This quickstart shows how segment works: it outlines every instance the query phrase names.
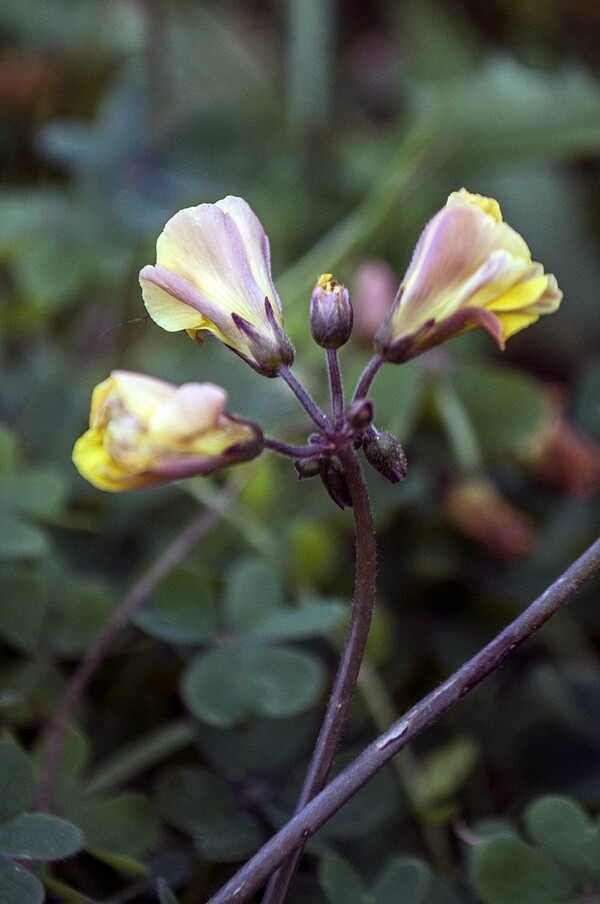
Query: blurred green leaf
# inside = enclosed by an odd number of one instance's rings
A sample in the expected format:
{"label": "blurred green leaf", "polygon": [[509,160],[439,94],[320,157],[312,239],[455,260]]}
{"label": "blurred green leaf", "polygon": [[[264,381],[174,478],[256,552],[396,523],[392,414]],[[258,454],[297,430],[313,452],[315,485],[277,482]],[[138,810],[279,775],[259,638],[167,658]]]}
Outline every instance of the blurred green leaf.
{"label": "blurred green leaf", "polygon": [[231,793],[226,783],[219,777],[207,771],[190,767],[175,767],[162,774],[158,781],[156,798],[158,809],[165,820],[180,830],[191,836],[198,851],[204,859],[225,862],[238,860],[251,854],[262,841],[262,833],[254,817],[236,807]]}
{"label": "blurred green leaf", "polygon": [[480,443],[489,454],[504,455],[524,443],[536,434],[549,416],[549,404],[540,384],[525,374],[515,370],[478,364],[463,363],[453,377],[454,384]]}
{"label": "blurred green leaf", "polygon": [[580,805],[570,798],[564,797],[544,797],[532,803],[525,812],[524,819],[528,834],[538,847],[583,884],[592,883],[597,884],[600,879],[600,831],[597,824],[593,823]]}
{"label": "blurred green leaf", "polygon": [[431,883],[431,871],[425,863],[415,858],[403,857],[390,861],[378,877],[374,887],[374,904],[423,904]]}
{"label": "blurred green leaf", "polygon": [[108,855],[112,854],[135,861],[159,842],[161,836],[159,820],[149,799],[141,793],[129,792],[111,798],[84,802],[72,808],[72,818],[83,832],[85,837],[85,848]]}
{"label": "blurred green leaf", "polygon": [[5,737],[0,740],[0,787],[3,791],[0,795],[0,830],[7,823],[30,807],[33,801],[35,788],[33,771],[28,757],[12,739]]}
{"label": "blurred green leaf", "polygon": [[325,599],[321,601],[303,601],[297,608],[282,610],[266,617],[264,621],[251,628],[246,636],[250,638],[258,638],[268,641],[275,641],[280,640],[295,641],[321,634],[325,634],[345,623],[349,615],[349,606],[341,601],[329,600]]}
{"label": "blurred green leaf", "polygon": [[0,597],[0,637],[8,643],[26,651],[32,651],[37,648],[41,640],[49,599],[49,589],[42,575],[32,570],[9,565],[0,568],[0,578],[2,582],[3,591]]}
{"label": "blurred green leaf", "polygon": [[164,879],[159,879],[157,886],[159,900],[159,904],[179,904],[178,900],[166,883]]}
{"label": "blurred green leaf", "polygon": [[320,881],[327,898],[329,904],[366,904],[366,888],[359,873],[346,861],[338,857],[328,856],[322,861],[320,869]]}
{"label": "blurred green leaf", "polygon": [[114,599],[105,586],[88,579],[80,581],[66,591],[61,599],[53,602],[49,609],[47,629],[47,640],[50,647],[59,655],[70,656],[84,653],[89,647],[109,618],[114,609]]}
{"label": "blurred green leaf", "polygon": [[526,67],[508,57],[491,58],[475,72],[471,71],[433,85],[422,83],[414,93],[413,104],[421,115],[439,117],[448,133],[458,144],[459,152],[468,159],[491,157],[495,160],[506,158],[560,159],[578,154],[597,151],[600,146],[600,89],[596,81],[583,70],[573,68],[551,73]]}
{"label": "blurred green leaf", "polygon": [[250,560],[235,565],[229,576],[226,589],[225,606],[229,626],[237,633],[245,633],[263,623],[265,619],[279,611],[282,605],[282,587],[278,576],[259,560]]}
{"label": "blurred green leaf", "polygon": [[11,559],[18,559],[39,558],[45,555],[49,547],[45,534],[38,528],[25,523],[3,511],[0,515],[0,558]]}
{"label": "blurred green leaf", "polygon": [[150,635],[171,643],[193,644],[208,640],[217,630],[217,613],[216,602],[210,588],[199,572],[183,564],[175,568],[164,578],[153,592],[150,605],[141,610],[134,619],[136,625]]}
{"label": "blurred green leaf", "polygon": [[0,855],[0,900],[5,904],[43,904],[45,899],[44,888],[37,878],[27,869],[4,855]]}
{"label": "blurred green leaf", "polygon": [[474,852],[472,864],[472,877],[476,890],[486,904],[534,904],[565,904],[576,899],[576,889],[572,881],[549,858],[516,837],[499,836],[478,847]]}
{"label": "blurred green leaf", "polygon": [[213,650],[196,657],[184,673],[181,688],[184,700],[195,715],[215,726],[232,726],[251,715],[286,716],[300,712],[315,702],[323,688],[324,676],[320,664],[309,655],[285,649],[248,646],[233,646]]}
{"label": "blurred green leaf", "polygon": [[13,470],[18,459],[18,442],[16,434],[4,425],[0,424],[0,479]]}
{"label": "blurred green leaf", "polygon": [[0,852],[18,858],[48,861],[69,857],[83,846],[83,837],[77,827],[66,820],[47,814],[36,813],[34,814],[23,814],[0,826]]}

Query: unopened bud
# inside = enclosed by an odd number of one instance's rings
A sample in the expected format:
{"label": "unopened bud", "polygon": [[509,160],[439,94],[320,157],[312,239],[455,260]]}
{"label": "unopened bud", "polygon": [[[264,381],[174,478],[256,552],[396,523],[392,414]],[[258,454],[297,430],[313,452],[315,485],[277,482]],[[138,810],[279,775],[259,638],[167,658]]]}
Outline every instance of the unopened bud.
{"label": "unopened bud", "polygon": [[324,486],[332,500],[341,508],[352,507],[352,501],[344,472],[340,464],[336,461],[332,459],[328,459],[323,465],[321,472],[321,478]]}
{"label": "unopened bud", "polygon": [[377,431],[373,428],[368,434],[363,444],[363,449],[366,459],[372,467],[388,480],[393,483],[401,482],[407,475],[407,460],[401,444],[393,435],[386,431]]}
{"label": "unopened bud", "polygon": [[321,473],[322,467],[322,461],[318,459],[299,459],[294,461],[294,466],[300,480],[316,477]]}
{"label": "unopened bud", "polygon": [[346,408],[345,415],[346,422],[352,427],[356,429],[361,429],[366,427],[371,423],[373,415],[373,406],[371,401],[367,399],[355,400]]}
{"label": "unopened bud", "polygon": [[353,313],[347,289],[336,281],[331,274],[323,274],[319,278],[311,296],[310,309],[310,324],[312,335],[316,343],[324,348],[337,349],[348,341],[352,330],[353,320]]}

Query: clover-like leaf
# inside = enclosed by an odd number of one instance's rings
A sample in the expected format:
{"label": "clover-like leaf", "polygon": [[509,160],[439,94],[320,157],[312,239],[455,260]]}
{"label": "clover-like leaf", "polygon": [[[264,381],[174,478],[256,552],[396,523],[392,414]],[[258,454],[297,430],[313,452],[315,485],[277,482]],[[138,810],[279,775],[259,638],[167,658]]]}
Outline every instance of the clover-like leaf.
{"label": "clover-like leaf", "polygon": [[0,854],[0,901],[4,904],[43,904],[45,896],[43,886],[35,876],[27,869],[10,858]]}
{"label": "clover-like leaf", "polygon": [[0,740],[0,786],[2,790],[0,796],[0,829],[5,824],[28,809],[33,801],[35,786],[33,770],[28,757],[14,741],[7,737]]}
{"label": "clover-like leaf", "polygon": [[528,833],[537,846],[563,867],[575,878],[587,882],[597,883],[600,879],[600,831],[577,802],[567,797],[547,796],[533,802],[526,810],[524,818]]}
{"label": "clover-like leaf", "polygon": [[0,852],[17,858],[48,861],[69,857],[83,846],[83,836],[77,827],[70,822],[48,814],[35,813],[33,814],[23,814],[0,826]]}
{"label": "clover-like leaf", "polygon": [[323,688],[324,674],[319,662],[307,654],[285,649],[246,645],[238,645],[211,650],[196,657],[182,676],[181,690],[184,700],[194,714],[212,725],[224,727],[232,726],[253,715],[276,717],[287,716],[303,711],[316,701]]}
{"label": "clover-like leaf", "polygon": [[134,619],[136,625],[142,630],[154,637],[175,644],[195,644],[205,642],[215,633],[217,626],[216,604],[210,588],[196,570],[184,565],[180,565],[172,570],[160,583],[152,594],[151,604],[140,611]]}
{"label": "clover-like leaf", "polygon": [[472,862],[472,876],[476,890],[486,904],[567,904],[575,899],[577,890],[573,881],[549,858],[517,837],[497,836],[475,850]]}

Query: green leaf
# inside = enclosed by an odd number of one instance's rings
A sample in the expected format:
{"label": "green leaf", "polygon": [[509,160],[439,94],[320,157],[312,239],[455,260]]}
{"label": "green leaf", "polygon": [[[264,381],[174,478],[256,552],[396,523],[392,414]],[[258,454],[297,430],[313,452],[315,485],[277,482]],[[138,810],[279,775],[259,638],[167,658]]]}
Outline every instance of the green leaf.
{"label": "green leaf", "polygon": [[0,852],[19,858],[49,861],[69,857],[83,846],[83,836],[77,827],[68,821],[46,814],[35,814],[23,814],[0,827]]}
{"label": "green leaf", "polygon": [[3,511],[0,515],[0,558],[9,559],[35,559],[40,558],[47,553],[49,546],[47,539],[43,531],[20,521]]}
{"label": "green leaf", "polygon": [[154,637],[171,643],[194,644],[203,642],[212,637],[217,629],[217,614],[216,603],[210,588],[195,569],[182,565],[175,568],[160,583],[152,595],[151,604],[140,611],[134,619],[135,624],[142,630]]}
{"label": "green leaf", "polygon": [[475,850],[472,862],[472,877],[476,890],[486,904],[566,904],[574,899],[577,891],[570,879],[549,859],[541,853],[516,837],[498,836]]}
{"label": "green leaf", "polygon": [[164,819],[179,830],[191,836],[201,856],[207,860],[225,862],[238,860],[248,856],[257,848],[262,840],[262,834],[255,819],[249,814],[237,808],[227,784],[216,775],[205,770],[188,767],[175,767],[162,774],[158,781],[156,801],[159,810]]}
{"label": "green leaf", "polygon": [[376,881],[374,888],[374,904],[422,904],[425,898],[431,883],[431,872],[428,866],[418,859],[409,857],[400,857],[389,862]]}
{"label": "green leaf", "polygon": [[260,624],[269,616],[276,613],[282,606],[283,589],[277,575],[261,562],[252,560],[237,565],[230,575],[225,594],[225,607],[230,627],[237,633],[243,634]]}
{"label": "green leaf", "polygon": [[531,378],[515,370],[476,364],[462,364],[453,377],[454,384],[481,445],[492,454],[501,455],[512,451],[532,438],[544,424],[549,416],[549,404],[540,384]]}
{"label": "green leaf", "polygon": [[600,880],[600,832],[598,826],[594,825],[581,806],[570,798],[548,796],[535,801],[525,810],[524,819],[530,837],[542,851],[550,856],[584,884],[591,882],[596,883]]}
{"label": "green leaf", "polygon": [[109,799],[85,802],[72,810],[72,817],[84,833],[86,841],[86,849],[94,849],[101,852],[135,860],[157,844],[160,839],[160,824],[152,804],[146,796],[138,793],[130,792]]}
{"label": "green leaf", "polygon": [[48,586],[42,575],[24,567],[8,566],[0,568],[0,578],[2,585],[2,593],[0,597],[0,637],[11,645],[28,652],[36,650],[42,636],[48,601]]}
{"label": "green leaf", "polygon": [[309,601],[304,602],[296,609],[282,609],[268,616],[248,632],[247,636],[273,641],[280,640],[299,640],[326,633],[342,625],[348,619],[348,605],[341,602],[331,600]]}
{"label": "green leaf", "polygon": [[163,878],[158,880],[157,887],[159,904],[179,904],[178,900]]}
{"label": "green leaf", "polygon": [[347,861],[335,856],[327,856],[322,862],[319,874],[321,885],[330,904],[367,904],[366,888],[359,873]]}
{"label": "green leaf", "polygon": [[323,670],[316,660],[306,654],[284,649],[249,646],[233,646],[210,651],[195,658],[182,677],[181,691],[186,704],[195,715],[213,725],[223,727],[232,726],[253,715],[275,716],[287,716],[303,711],[316,701],[322,690],[324,682]]}
{"label": "green leaf", "polygon": [[474,767],[478,756],[478,749],[476,744],[468,738],[455,738],[453,741],[430,753],[425,757],[421,765],[420,774],[416,776],[414,789],[415,799],[420,807],[426,808],[435,806],[446,801],[454,795],[465,781]]}
{"label": "green leaf", "polygon": [[18,444],[16,436],[7,426],[0,424],[0,477],[9,474],[14,468],[18,459]]}
{"label": "green leaf", "polygon": [[4,904],[43,904],[45,897],[43,886],[31,872],[10,858],[0,855],[0,901]]}
{"label": "green leaf", "polygon": [[89,647],[109,618],[114,609],[114,599],[104,586],[91,580],[83,580],[71,587],[60,600],[52,603],[47,621],[46,637],[48,645],[57,653],[66,656],[73,656],[84,653]]}
{"label": "green leaf", "polygon": [[[526,67],[509,58],[490,59],[476,74],[472,71],[437,85],[422,85],[413,101],[422,114],[441,117],[447,134],[460,143],[464,155],[471,161],[473,157],[498,160],[503,157],[559,158],[598,148],[600,144],[600,90],[596,81],[584,72],[570,69],[552,73]],[[494,110],[494,117],[489,116],[489,110]]]}
{"label": "green leaf", "polygon": [[30,807],[33,802],[35,790],[35,781],[32,767],[28,758],[18,745],[6,736],[0,740],[0,787],[3,791],[0,795],[0,828]]}
{"label": "green leaf", "polygon": [[48,468],[39,468],[20,472],[0,481],[0,505],[28,516],[49,519],[61,514],[65,499],[66,487],[64,477],[56,471]]}

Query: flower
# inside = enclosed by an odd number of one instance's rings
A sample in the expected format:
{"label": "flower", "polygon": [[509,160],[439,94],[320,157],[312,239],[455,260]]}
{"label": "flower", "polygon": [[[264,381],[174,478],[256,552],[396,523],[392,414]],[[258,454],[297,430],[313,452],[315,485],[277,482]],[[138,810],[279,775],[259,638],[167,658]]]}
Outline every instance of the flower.
{"label": "flower", "polygon": [[283,328],[281,304],[272,282],[268,239],[257,217],[243,199],[229,196],[213,204],[204,204],[179,211],[167,223],[157,242],[157,264],[143,267],[140,275],[143,297],[148,312],[158,325],[169,331],[186,330],[194,340],[204,331],[211,332],[255,369],[266,376],[276,376],[279,369],[292,363],[294,355],[293,347]]}
{"label": "flower", "polygon": [[451,337],[480,326],[489,331],[502,350],[508,338],[538,320],[539,315],[556,311],[562,297],[554,276],[544,273],[542,265],[532,261],[530,251],[523,238],[504,222],[497,201],[461,190],[450,195],[446,205],[426,226],[417,244],[412,260],[389,313],[374,337],[376,348],[387,361],[398,363],[408,360]]}
{"label": "flower", "polygon": [[348,290],[334,279],[331,274],[326,273],[319,277],[312,294],[310,304],[310,326],[312,335],[316,343],[324,348],[337,349],[347,342],[352,332],[353,318],[353,312],[349,297]]}
{"label": "flower", "polygon": [[227,395],[224,389],[211,383],[191,383],[177,386],[145,375],[115,370],[107,379],[95,387],[92,398],[89,428],[76,442],[73,452],[73,462],[83,477],[98,488],[114,492],[152,486],[185,477],[208,474],[217,469],[253,458],[263,450],[263,438],[260,429],[254,424],[236,419],[224,411]]}

